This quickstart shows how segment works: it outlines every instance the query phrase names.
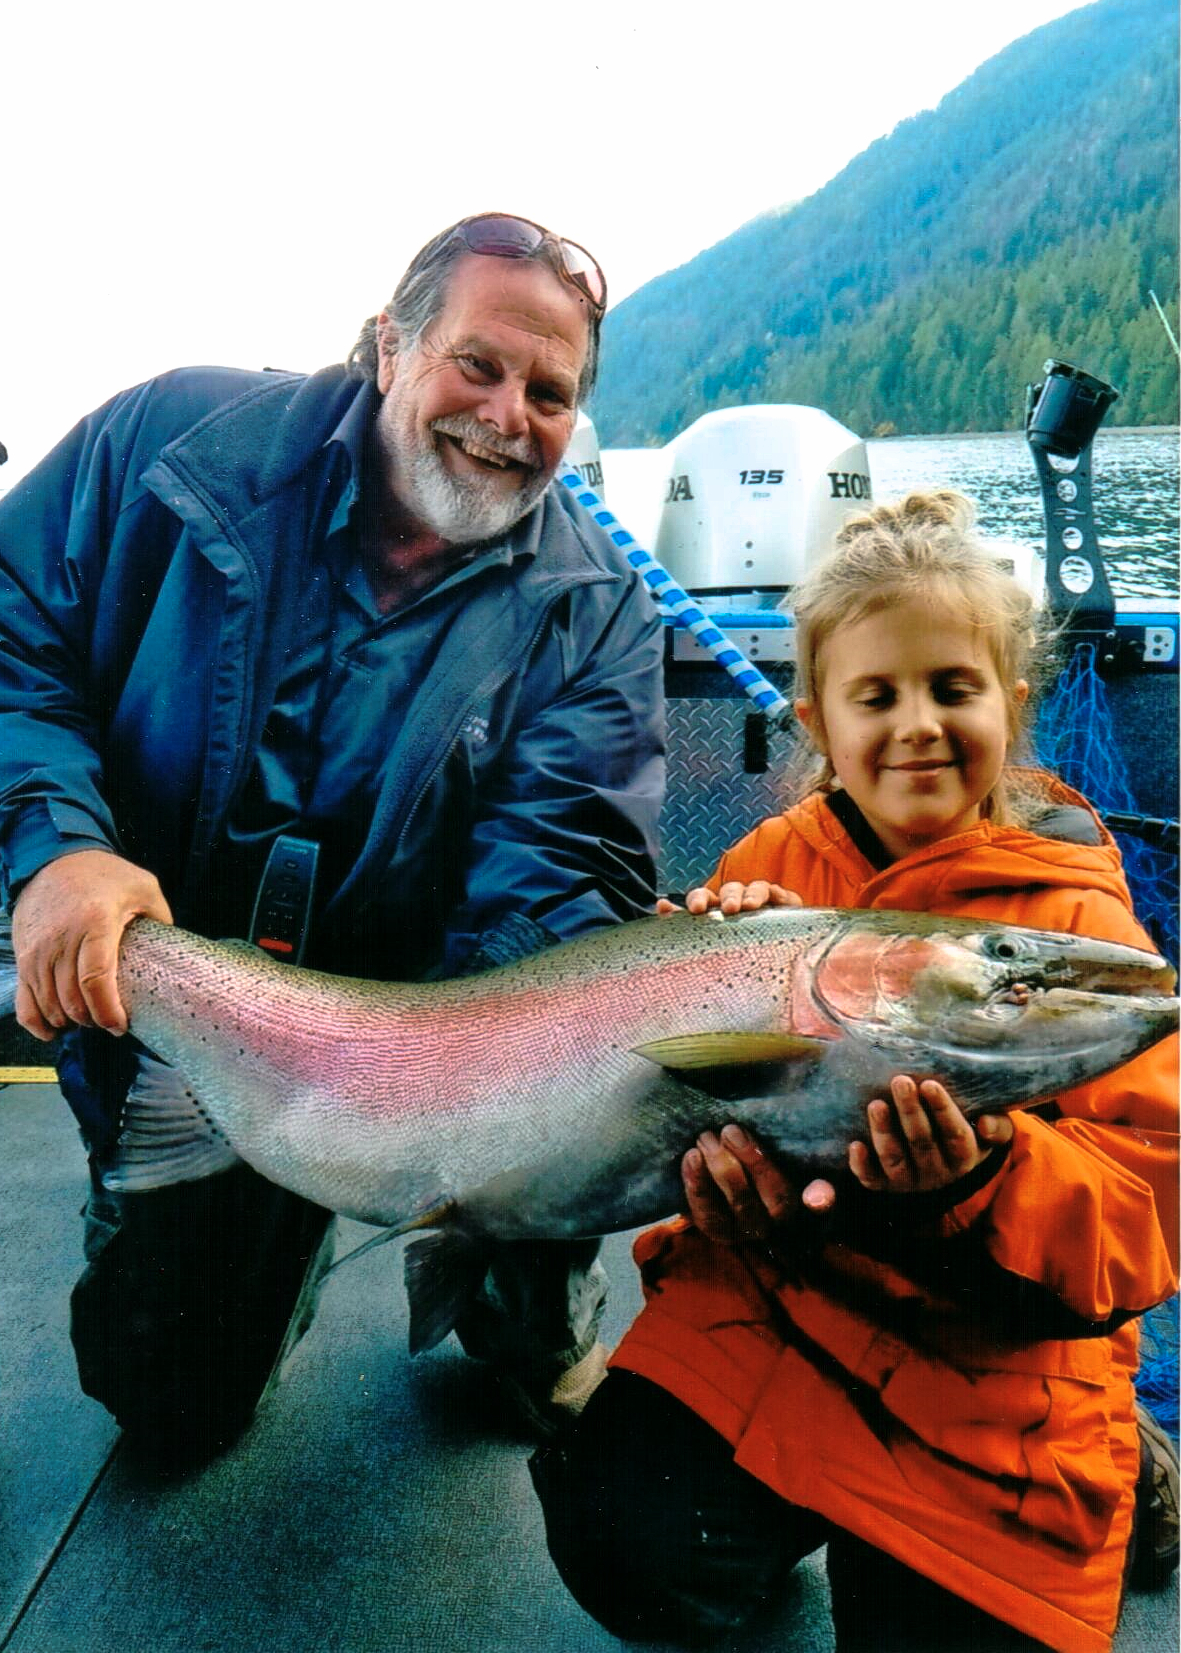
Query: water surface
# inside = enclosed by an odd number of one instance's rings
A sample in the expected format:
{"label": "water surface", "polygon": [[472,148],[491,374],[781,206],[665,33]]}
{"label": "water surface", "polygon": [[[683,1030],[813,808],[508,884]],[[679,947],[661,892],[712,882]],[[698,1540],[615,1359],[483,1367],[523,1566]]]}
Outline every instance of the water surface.
{"label": "water surface", "polygon": [[[1092,478],[1096,528],[1116,596],[1178,597],[1178,430],[1174,428],[1100,430],[1092,448]],[[987,537],[1022,544],[1044,554],[1045,532],[1040,490],[1033,459],[1022,433],[1008,432],[869,440],[867,446],[874,496],[881,501],[918,488],[953,487],[976,501],[982,531]],[[606,502],[642,545],[653,548],[664,485],[663,450],[609,449],[603,455]]]}
{"label": "water surface", "polygon": [[[1095,525],[1115,595],[1178,596],[1178,430],[1153,428],[1099,431],[1092,448],[1091,467]],[[1038,479],[1025,437],[1015,432],[871,440],[867,445],[875,496],[888,499],[918,487],[948,486],[970,495],[977,503],[980,525],[988,535],[1024,543],[1044,553],[1045,532]]]}

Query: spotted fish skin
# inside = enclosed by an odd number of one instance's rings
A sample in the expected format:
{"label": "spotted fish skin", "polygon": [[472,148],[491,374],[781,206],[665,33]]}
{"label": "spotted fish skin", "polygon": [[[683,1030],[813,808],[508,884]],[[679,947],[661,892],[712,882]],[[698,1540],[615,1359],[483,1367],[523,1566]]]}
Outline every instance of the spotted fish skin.
{"label": "spotted fish skin", "polygon": [[111,1185],[143,1189],[183,1174],[188,1142],[215,1134],[266,1177],[338,1212],[398,1230],[433,1224],[493,1238],[566,1237],[624,1229],[665,1216],[680,1204],[679,1158],[701,1130],[735,1119],[751,1127],[803,1174],[838,1174],[850,1140],[865,1134],[864,1104],[898,1071],[942,1078],[970,1117],[1042,1098],[1115,1068],[1178,1026],[1172,971],[1156,955],[1085,938],[932,915],[800,908],[701,918],[680,914],[623,924],[479,976],[435,984],[374,983],[283,966],[243,943],[217,943],[141,918],[126,931],[118,981],[134,1035],[183,1075],[192,1118],[171,1098],[129,1106],[124,1160]]}

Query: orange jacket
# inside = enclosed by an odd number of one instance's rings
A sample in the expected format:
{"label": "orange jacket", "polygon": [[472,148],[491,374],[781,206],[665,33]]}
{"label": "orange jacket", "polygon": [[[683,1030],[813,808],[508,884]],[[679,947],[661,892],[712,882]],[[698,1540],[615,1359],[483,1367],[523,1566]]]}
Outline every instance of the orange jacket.
{"label": "orange jacket", "polygon": [[[647,1301],[611,1362],[653,1380],[687,1404],[733,1444],[737,1462],[791,1502],[814,1509],[1004,1621],[1066,1653],[1106,1653],[1117,1618],[1139,1460],[1132,1377],[1137,1364],[1135,1315],[1177,1289],[1177,1040],[1172,1037],[1105,1078],[1061,1095],[1056,1119],[1035,1111],[1014,1113],[1015,1138],[998,1171],[955,1206],[938,1197],[842,1192],[829,1236],[803,1254],[790,1276],[768,1256],[710,1243],[683,1219],[648,1231],[635,1244]],[[931,911],[992,918],[1151,946],[1133,917],[1117,850],[1104,828],[1100,845],[1065,843],[985,822],[874,872],[819,795],[764,823],[725,855],[711,881],[774,879],[815,905]],[[1059,783],[1047,782],[1054,802],[1083,803]]]}

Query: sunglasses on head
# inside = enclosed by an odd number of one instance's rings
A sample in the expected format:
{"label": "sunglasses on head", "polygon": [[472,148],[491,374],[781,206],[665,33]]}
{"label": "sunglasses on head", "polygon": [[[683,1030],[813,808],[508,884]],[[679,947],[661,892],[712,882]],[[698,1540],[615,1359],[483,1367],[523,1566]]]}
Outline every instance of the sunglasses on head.
{"label": "sunglasses on head", "polygon": [[532,258],[547,241],[557,249],[564,277],[582,293],[600,317],[606,309],[606,280],[601,268],[591,254],[578,244],[560,237],[532,221],[511,214],[483,214],[461,221],[455,231],[463,240],[469,251],[481,255],[509,258]]}

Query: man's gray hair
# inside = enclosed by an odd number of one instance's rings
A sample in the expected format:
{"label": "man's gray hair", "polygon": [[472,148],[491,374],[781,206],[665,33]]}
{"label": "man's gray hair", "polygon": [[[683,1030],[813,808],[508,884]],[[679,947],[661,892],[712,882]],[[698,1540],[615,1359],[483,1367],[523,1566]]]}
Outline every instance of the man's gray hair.
{"label": "man's gray hair", "polygon": [[[465,219],[439,233],[415,255],[399,283],[385,311],[396,332],[400,348],[414,348],[445,305],[450,272],[469,249],[457,231]],[[378,315],[367,318],[345,362],[353,377],[376,380],[378,372]],[[585,403],[593,389],[597,375],[601,318],[588,303],[585,307],[588,325],[587,350],[578,387],[578,402]],[[557,248],[547,239],[532,256],[533,260],[545,263],[568,286]]]}

